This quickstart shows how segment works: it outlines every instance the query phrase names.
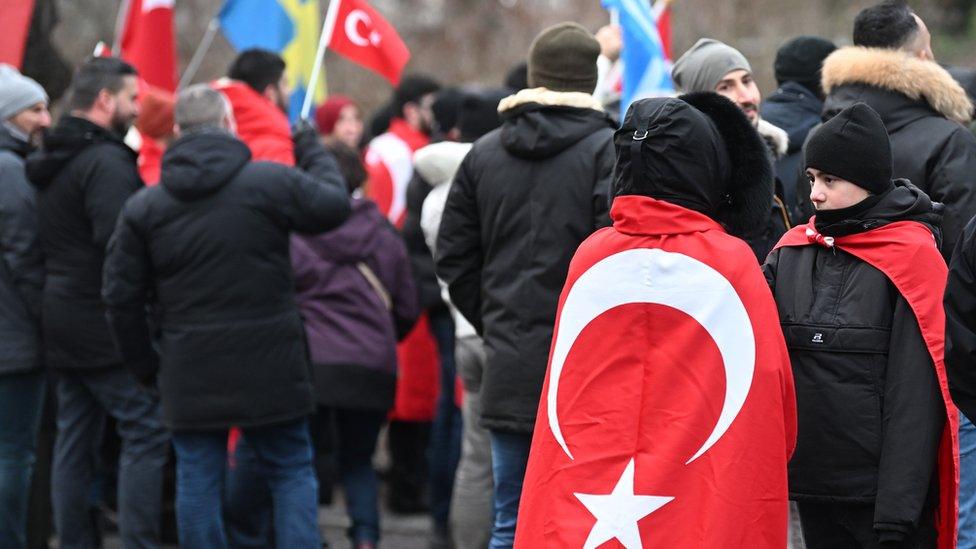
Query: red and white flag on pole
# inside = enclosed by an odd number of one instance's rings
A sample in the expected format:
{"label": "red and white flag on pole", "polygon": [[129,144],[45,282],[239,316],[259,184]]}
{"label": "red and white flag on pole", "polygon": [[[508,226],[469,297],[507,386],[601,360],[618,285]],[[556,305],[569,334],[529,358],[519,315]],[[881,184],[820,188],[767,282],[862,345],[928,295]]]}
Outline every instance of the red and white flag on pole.
{"label": "red and white flag on pole", "polygon": [[9,0],[0,2],[0,11],[2,18],[4,31],[0,35],[0,63],[10,64],[19,69],[21,68],[32,16],[34,4],[34,0]]}
{"label": "red and white flag on pole", "polygon": [[174,0],[130,0],[128,10],[120,44],[120,57],[135,66],[141,79],[152,86],[171,92],[175,91],[177,83],[176,70],[176,52],[173,21]]}
{"label": "red and white flag on pole", "polygon": [[332,0],[328,9],[325,28],[329,35],[328,47],[349,60],[379,74],[395,86],[399,83],[402,72],[410,57],[410,52],[398,34],[395,28],[364,0]]}
{"label": "red and white flag on pole", "polygon": [[[156,140],[171,133],[174,95],[177,85],[177,62],[173,20],[174,0],[129,0],[121,35],[119,56],[136,67],[139,74],[139,92],[142,109],[136,123],[138,129],[139,171],[145,182],[151,185],[158,182],[164,146]],[[146,131],[149,127],[159,129]]]}

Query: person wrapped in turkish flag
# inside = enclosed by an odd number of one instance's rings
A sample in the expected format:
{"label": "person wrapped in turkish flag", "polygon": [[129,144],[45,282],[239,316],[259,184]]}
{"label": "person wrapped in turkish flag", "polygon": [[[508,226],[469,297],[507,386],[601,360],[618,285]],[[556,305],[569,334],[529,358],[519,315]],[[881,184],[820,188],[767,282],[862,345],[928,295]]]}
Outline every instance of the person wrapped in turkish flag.
{"label": "person wrapped in turkish flag", "polygon": [[515,547],[535,548],[660,547],[785,548],[788,539],[787,463],[795,442],[795,406],[789,360],[773,299],[748,244],[732,235],[762,221],[772,192],[772,170],[763,143],[742,112],[728,100],[711,92],[672,98],[645,99],[633,103],[615,137],[617,156],[610,227],[597,231],[582,243],[573,259],[559,304],[557,322],[522,494]]}
{"label": "person wrapped in turkish flag", "polygon": [[807,548],[882,547],[951,549],[955,547],[959,461],[958,414],[950,396],[944,360],[946,317],[942,302],[948,271],[937,244],[942,210],[922,191],[904,179],[892,181],[892,154],[888,135],[880,114],[861,101],[841,111],[809,135],[804,161],[816,216],[785,234],[768,257],[763,268],[773,290],[792,363],[797,395],[799,432],[798,446],[789,466],[790,495],[797,503]]}

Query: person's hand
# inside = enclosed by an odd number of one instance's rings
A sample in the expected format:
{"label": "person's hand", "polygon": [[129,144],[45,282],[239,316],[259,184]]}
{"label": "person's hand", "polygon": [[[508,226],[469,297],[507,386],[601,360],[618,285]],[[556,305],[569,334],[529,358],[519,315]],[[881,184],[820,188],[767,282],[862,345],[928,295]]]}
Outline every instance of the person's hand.
{"label": "person's hand", "polygon": [[600,45],[602,55],[615,62],[619,57],[622,47],[622,35],[620,26],[610,24],[604,26],[597,31],[595,37]]}
{"label": "person's hand", "polygon": [[318,132],[313,122],[307,119],[301,119],[292,126],[292,139],[294,146],[294,152],[297,165],[304,166],[307,160],[318,154],[322,148],[319,138]]}

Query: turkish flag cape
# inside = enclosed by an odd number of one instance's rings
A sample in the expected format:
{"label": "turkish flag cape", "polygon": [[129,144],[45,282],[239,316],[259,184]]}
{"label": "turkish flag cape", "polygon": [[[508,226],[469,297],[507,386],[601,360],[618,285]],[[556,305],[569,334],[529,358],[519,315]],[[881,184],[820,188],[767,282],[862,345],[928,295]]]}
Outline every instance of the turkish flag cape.
{"label": "turkish flag cape", "polygon": [[[914,313],[934,364],[948,419],[940,444],[938,465],[940,497],[936,520],[939,536],[938,545],[940,549],[956,548],[959,474],[958,413],[949,392],[944,360],[945,318],[943,299],[947,278],[947,267],[930,230],[922,224],[911,221],[899,221],[866,232],[833,238],[832,245],[854,256],[879,270],[890,280],[905,299]],[[827,245],[815,227],[815,216],[807,224],[795,227],[784,235],[774,249],[787,246]]]}
{"label": "turkish flag cape", "polygon": [[364,0],[333,0],[327,13],[327,27],[331,33],[328,47],[349,60],[377,73],[385,78],[394,86],[398,85],[402,72],[410,57],[410,52],[392,25]]}
{"label": "turkish flag cape", "polygon": [[783,549],[786,545],[788,516],[787,463],[796,442],[795,398],[790,363],[771,293],[749,247],[705,215],[649,197],[619,196],[610,208],[614,226],[595,232],[576,250],[560,300],[553,342],[522,492],[515,547],[702,547]]}

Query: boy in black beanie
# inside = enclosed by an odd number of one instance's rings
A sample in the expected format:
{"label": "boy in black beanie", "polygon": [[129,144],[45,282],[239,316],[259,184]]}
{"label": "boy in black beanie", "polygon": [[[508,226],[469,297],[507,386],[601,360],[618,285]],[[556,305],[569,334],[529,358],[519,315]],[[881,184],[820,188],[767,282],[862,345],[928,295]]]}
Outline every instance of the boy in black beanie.
{"label": "boy in black beanie", "polygon": [[940,218],[928,196],[905,180],[892,181],[892,157],[888,136],[879,115],[864,103],[855,103],[816,130],[806,146],[805,164],[816,214],[809,224],[791,230],[769,256],[763,268],[774,294],[792,365],[797,397],[798,442],[789,467],[790,498],[798,502],[807,548],[936,547],[954,536],[954,531],[937,531],[937,513],[954,505],[955,491],[951,470],[937,470],[938,455],[950,412],[939,381],[945,374],[941,350],[944,335],[939,320],[946,267],[936,246]]}

